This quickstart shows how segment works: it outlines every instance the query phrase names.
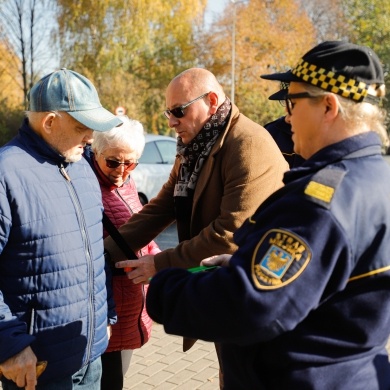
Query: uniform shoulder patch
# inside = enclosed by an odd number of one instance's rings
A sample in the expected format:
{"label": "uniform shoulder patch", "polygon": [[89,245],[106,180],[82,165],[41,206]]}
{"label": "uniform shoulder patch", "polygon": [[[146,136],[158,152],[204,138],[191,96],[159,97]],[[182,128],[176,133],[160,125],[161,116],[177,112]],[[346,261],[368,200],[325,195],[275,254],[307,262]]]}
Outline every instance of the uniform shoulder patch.
{"label": "uniform shoulder patch", "polygon": [[332,200],[335,192],[338,186],[341,182],[346,173],[344,170],[332,168],[326,168],[321,170],[315,174],[305,188],[304,193],[311,201],[329,209]]}
{"label": "uniform shoulder patch", "polygon": [[280,288],[290,283],[297,278],[304,270],[309,263],[312,257],[312,253],[308,245],[298,236],[286,230],[278,229],[271,229],[261,239],[255,248],[252,258],[251,272],[254,283],[259,289],[268,290]]}

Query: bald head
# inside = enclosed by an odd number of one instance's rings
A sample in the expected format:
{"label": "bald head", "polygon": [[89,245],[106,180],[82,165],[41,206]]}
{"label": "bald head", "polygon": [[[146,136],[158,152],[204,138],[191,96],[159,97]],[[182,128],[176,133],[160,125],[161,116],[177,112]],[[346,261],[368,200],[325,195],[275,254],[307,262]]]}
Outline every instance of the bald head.
{"label": "bald head", "polygon": [[169,127],[174,128],[177,134],[181,139],[184,144],[188,144],[200,132],[203,127],[218,110],[221,105],[225,102],[226,98],[222,87],[211,72],[205,69],[199,68],[190,68],[177,75],[169,84],[166,91],[166,109],[165,114],[169,121],[168,123]]}
{"label": "bald head", "polygon": [[197,96],[207,92],[215,92],[218,97],[218,106],[222,104],[225,99],[225,95],[222,87],[219,83],[214,75],[209,71],[205,69],[201,68],[191,68],[184,71],[178,75],[174,78],[172,80],[168,86],[168,90],[172,88],[181,90],[185,94]]}

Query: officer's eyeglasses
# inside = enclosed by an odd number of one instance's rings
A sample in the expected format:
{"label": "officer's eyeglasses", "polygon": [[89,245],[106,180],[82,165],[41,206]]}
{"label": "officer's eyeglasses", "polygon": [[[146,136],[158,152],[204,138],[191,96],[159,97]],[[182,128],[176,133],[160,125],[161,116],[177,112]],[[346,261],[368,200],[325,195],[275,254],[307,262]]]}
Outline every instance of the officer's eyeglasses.
{"label": "officer's eyeglasses", "polygon": [[287,94],[285,99],[280,101],[279,101],[281,105],[286,107],[289,115],[292,115],[292,111],[295,105],[295,103],[293,103],[291,99],[308,98],[317,98],[322,96],[314,96],[307,92],[300,92],[302,93],[291,94]]}
{"label": "officer's eyeglasses", "polygon": [[178,107],[176,107],[170,110],[168,109],[163,112],[163,113],[167,119],[169,119],[171,114],[175,116],[177,118],[181,118],[185,116],[184,109],[186,108],[195,102],[203,98],[209,94],[211,92],[207,92],[196,98]]}
{"label": "officer's eyeglasses", "polygon": [[138,161],[134,162],[119,162],[115,160],[109,159],[102,155],[105,161],[106,165],[106,167],[111,169],[115,169],[123,165],[125,170],[133,170],[137,167],[138,163]]}

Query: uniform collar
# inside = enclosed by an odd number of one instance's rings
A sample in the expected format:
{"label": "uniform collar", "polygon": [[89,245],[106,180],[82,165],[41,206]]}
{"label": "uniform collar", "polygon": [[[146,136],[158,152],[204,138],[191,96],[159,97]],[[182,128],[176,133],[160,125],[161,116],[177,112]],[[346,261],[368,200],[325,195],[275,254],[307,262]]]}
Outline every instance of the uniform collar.
{"label": "uniform collar", "polygon": [[300,166],[293,169],[285,173],[284,182],[286,184],[298,178],[319,170],[328,165],[333,164],[346,158],[353,153],[355,153],[363,149],[367,149],[366,155],[381,155],[381,142],[378,134],[372,131],[368,131],[348,138],[344,140],[321,149],[308,159]]}

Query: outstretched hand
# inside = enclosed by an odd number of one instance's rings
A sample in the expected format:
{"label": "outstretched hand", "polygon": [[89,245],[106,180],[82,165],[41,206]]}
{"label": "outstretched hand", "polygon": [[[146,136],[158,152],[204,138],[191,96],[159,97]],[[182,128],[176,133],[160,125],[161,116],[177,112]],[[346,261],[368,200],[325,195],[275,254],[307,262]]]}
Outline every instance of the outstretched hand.
{"label": "outstretched hand", "polygon": [[137,260],[127,260],[118,262],[115,264],[116,268],[129,268],[129,270],[125,270],[127,277],[135,283],[135,284],[142,283],[148,284],[151,277],[152,277],[157,273],[154,263],[154,255],[147,255],[142,257]]}
{"label": "outstretched hand", "polygon": [[203,266],[229,266],[229,263],[232,256],[231,254],[224,254],[220,255],[212,256],[211,257],[203,259],[200,264]]}

